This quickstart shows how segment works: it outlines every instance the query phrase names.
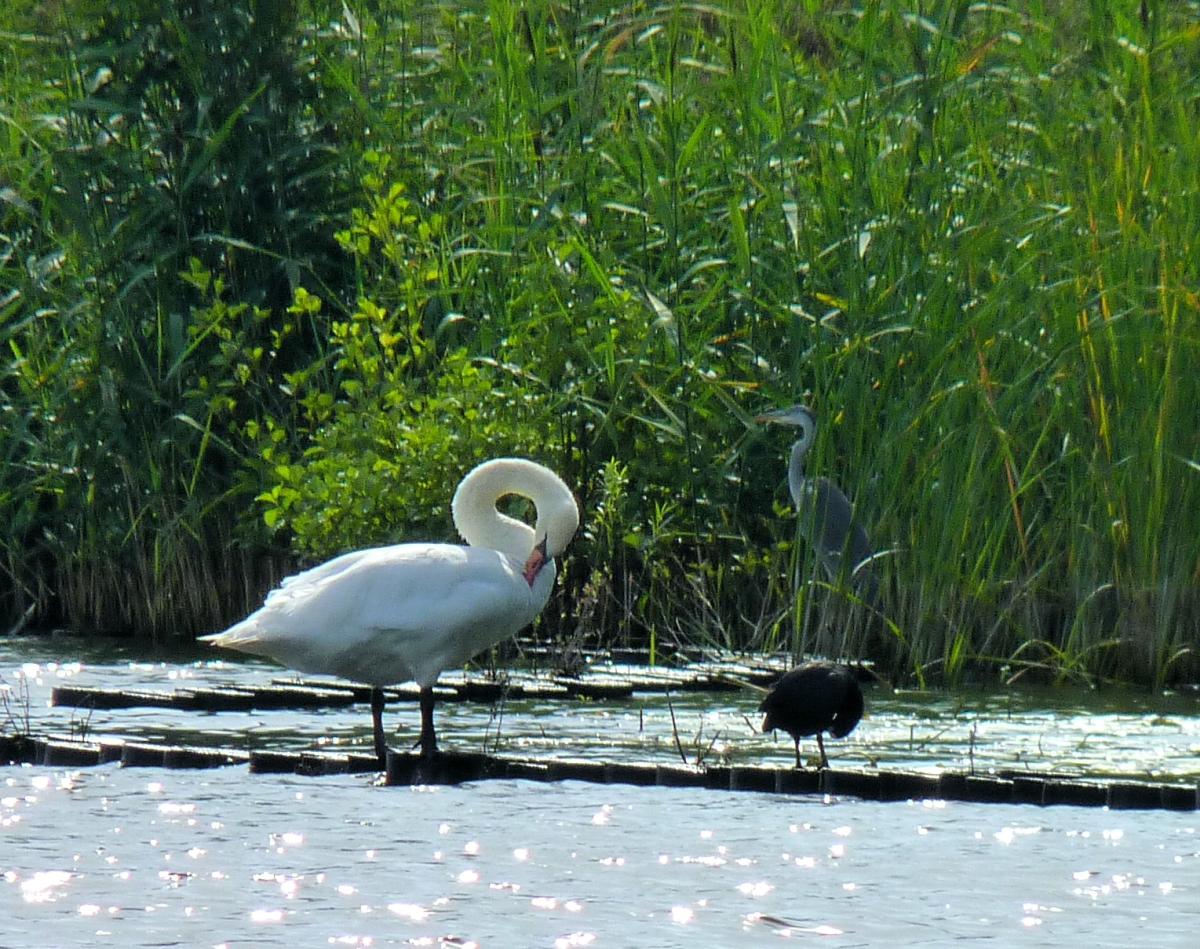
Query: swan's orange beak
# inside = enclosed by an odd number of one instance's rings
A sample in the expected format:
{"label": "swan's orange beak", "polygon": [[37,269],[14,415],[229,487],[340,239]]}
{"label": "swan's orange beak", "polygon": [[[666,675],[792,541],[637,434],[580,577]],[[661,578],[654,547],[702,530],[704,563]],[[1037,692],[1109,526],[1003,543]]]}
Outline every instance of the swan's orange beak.
{"label": "swan's orange beak", "polygon": [[535,546],[525,563],[522,573],[528,585],[532,586],[538,574],[547,560],[547,540],[544,536],[540,543]]}

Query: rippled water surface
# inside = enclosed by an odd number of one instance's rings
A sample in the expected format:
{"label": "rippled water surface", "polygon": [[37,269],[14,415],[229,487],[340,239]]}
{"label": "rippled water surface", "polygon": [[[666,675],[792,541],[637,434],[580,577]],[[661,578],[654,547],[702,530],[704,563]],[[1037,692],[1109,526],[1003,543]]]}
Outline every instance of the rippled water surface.
{"label": "rippled water surface", "polygon": [[[368,775],[315,778],[251,774],[244,766],[196,772],[108,766],[86,770],[0,767],[0,945],[204,945],[757,946],[795,938],[835,945],[939,945],[977,940],[995,945],[1192,946],[1200,929],[1200,814],[923,802],[900,804],[682,789],[492,781],[451,788],[382,788]],[[1015,694],[893,695],[868,695],[869,714],[849,741],[829,744],[838,764],[853,767],[1038,767],[1195,780],[1200,755],[1200,718],[1194,697],[1047,691]],[[36,734],[78,732],[248,747],[363,749],[370,742],[367,709],[203,714],[144,708],[87,713],[47,706],[53,684],[166,689],[198,684],[265,683],[282,672],[268,664],[82,656],[73,642],[0,642],[0,684],[9,686],[9,707]],[[529,755],[678,761],[676,736],[688,757],[787,763],[792,746],[753,733],[755,694],[729,693],[599,702],[439,705],[438,720],[445,745]],[[416,737],[415,706],[396,705],[386,715],[397,747]]]}

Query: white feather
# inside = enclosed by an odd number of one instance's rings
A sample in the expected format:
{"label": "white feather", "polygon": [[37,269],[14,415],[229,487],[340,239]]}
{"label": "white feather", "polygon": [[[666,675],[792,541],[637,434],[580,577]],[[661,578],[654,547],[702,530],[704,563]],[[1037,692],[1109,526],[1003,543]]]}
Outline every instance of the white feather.
{"label": "white feather", "polygon": [[[548,469],[524,459],[498,459],[483,463],[466,476],[456,492],[452,509],[457,530],[474,546],[410,543],[354,551],[284,580],[255,613],[221,633],[203,638],[216,645],[267,657],[302,672],[331,674],[377,686],[413,680],[422,686],[432,685],[443,670],[460,666],[471,657],[519,631],[538,615],[549,598],[556,574],[552,558],[563,551],[578,526],[578,508],[567,486]],[[508,493],[530,497],[538,512],[534,528],[498,513],[496,502]],[[529,582],[524,575],[527,558],[541,538],[547,538],[547,561]]]}

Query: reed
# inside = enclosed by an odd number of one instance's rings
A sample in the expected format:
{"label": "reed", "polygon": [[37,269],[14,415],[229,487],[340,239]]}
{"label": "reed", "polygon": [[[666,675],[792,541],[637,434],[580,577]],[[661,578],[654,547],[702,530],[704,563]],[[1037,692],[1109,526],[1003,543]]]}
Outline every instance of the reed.
{"label": "reed", "polygon": [[[582,615],[608,640],[792,649],[876,658],[890,674],[927,680],[1044,675],[1166,683],[1198,674],[1200,459],[1196,120],[1200,102],[1194,5],[1148,2],[1001,5],[874,3],[526,4],[497,0],[417,4],[399,1],[334,11],[304,5],[274,45],[304,65],[304,103],[239,86],[184,169],[242,154],[240,119],[261,108],[294,148],[314,129],[347,192],[294,189],[306,214],[294,225],[277,205],[267,221],[271,252],[229,224],[233,190],[212,191],[194,214],[224,209],[217,257],[174,241],[149,280],[103,247],[98,228],[28,229],[46,251],[70,241],[70,290],[85,301],[53,341],[32,322],[36,293],[6,303],[20,352],[45,352],[42,367],[83,360],[70,432],[123,419],[131,463],[107,480],[123,490],[91,505],[125,530],[50,552],[51,566],[140,538],[137,556],[156,563],[146,524],[197,525],[216,504],[250,554],[279,539],[311,555],[436,530],[448,486],[482,450],[542,455],[578,487],[586,525],[567,565],[551,627],[568,633]],[[879,548],[887,615],[872,617],[844,591],[820,581],[785,500],[785,443],[749,421],[762,408],[805,399],[823,419],[810,464],[849,491]],[[35,424],[9,440],[5,483],[42,456],[49,471],[81,464]],[[48,190],[45,168],[10,137],[5,157],[27,205]],[[249,241],[253,259],[292,275],[284,303],[252,291],[241,275]],[[5,412],[19,417],[35,389],[5,355]],[[149,392],[156,412],[96,414],[109,393]],[[21,565],[26,542],[9,539],[6,571],[29,589],[55,573]],[[245,308],[218,321],[230,337],[186,335],[218,306]],[[121,168],[139,167],[158,153],[126,136]],[[32,495],[12,487],[3,503],[28,519]],[[76,82],[63,100],[86,101],[86,76],[74,58]],[[323,232],[321,259],[301,260],[296,249]],[[76,190],[99,196],[108,185],[79,171]],[[152,284],[152,304],[133,312],[123,302]],[[24,88],[10,71],[4,89],[10,111]],[[60,474],[39,497],[68,498]],[[103,352],[110,378],[78,354]],[[146,467],[170,441],[169,465]],[[33,48],[10,35],[8,52]],[[221,295],[197,287],[221,279]]]}

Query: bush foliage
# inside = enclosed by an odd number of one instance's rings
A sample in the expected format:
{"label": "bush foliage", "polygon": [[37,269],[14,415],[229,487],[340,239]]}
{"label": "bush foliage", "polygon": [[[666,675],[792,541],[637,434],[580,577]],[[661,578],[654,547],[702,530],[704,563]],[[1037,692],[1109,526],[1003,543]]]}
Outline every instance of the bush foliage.
{"label": "bush foliage", "polygon": [[[1195,5],[1152,2],[974,5],[961,2],[520,4],[508,1],[333,3],[269,0],[133,3],[13,7],[0,17],[0,315],[0,410],[5,416],[1,606],[8,620],[174,636],[209,630],[245,611],[292,555],[310,559],[373,543],[451,536],[447,504],[457,478],[484,457],[515,452],[548,462],[577,489],[585,520],[545,623],[552,634],[659,647],[674,643],[853,654],[919,680],[1035,671],[1160,683],[1196,675],[1200,573],[1200,186],[1200,44]],[[841,584],[818,578],[785,493],[786,439],[752,424],[757,411],[804,399],[822,419],[810,465],[845,487],[878,548],[886,618],[866,616]]]}

